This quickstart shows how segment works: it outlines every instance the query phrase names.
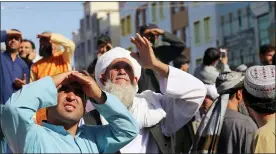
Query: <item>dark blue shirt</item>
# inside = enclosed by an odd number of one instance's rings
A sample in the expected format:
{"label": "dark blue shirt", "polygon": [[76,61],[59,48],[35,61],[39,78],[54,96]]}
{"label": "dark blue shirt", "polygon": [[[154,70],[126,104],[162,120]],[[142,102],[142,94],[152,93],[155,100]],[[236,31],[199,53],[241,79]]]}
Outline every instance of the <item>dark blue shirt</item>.
{"label": "dark blue shirt", "polygon": [[[13,61],[9,52],[5,51],[0,53],[1,54],[0,59],[1,57],[0,64],[1,73],[0,77],[1,85],[1,89],[0,91],[2,96],[1,97],[1,104],[5,104],[11,95],[19,89],[14,86],[14,82],[16,78],[22,79],[24,78],[24,74],[26,74],[28,84],[30,76],[30,71],[27,65],[24,60],[22,60],[18,55],[15,60],[16,61]],[[1,42],[6,40],[2,40],[2,38],[6,39],[6,36],[2,36],[2,35],[6,34],[1,31]]]}

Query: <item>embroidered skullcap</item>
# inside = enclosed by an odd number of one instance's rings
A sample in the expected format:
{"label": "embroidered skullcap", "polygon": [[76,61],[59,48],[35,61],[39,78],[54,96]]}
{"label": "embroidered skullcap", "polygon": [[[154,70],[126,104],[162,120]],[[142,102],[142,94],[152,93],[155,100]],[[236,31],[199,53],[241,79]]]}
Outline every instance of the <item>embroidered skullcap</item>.
{"label": "embroidered skullcap", "polygon": [[258,98],[271,99],[275,99],[275,65],[269,65],[265,66],[255,66],[248,68],[248,70],[246,72],[244,84],[244,86],[248,93]]}
{"label": "embroidered skullcap", "polygon": [[238,88],[242,88],[243,86],[244,77],[243,73],[239,72],[231,71],[233,72],[224,72],[219,75],[216,81],[216,85],[218,93],[220,94],[229,93],[229,89],[230,90]]}

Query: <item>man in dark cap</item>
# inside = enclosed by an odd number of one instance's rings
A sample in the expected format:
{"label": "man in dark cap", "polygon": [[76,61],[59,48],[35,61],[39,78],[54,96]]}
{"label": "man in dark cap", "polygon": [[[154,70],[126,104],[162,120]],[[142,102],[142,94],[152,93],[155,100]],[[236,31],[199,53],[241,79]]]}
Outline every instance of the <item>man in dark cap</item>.
{"label": "man in dark cap", "polygon": [[[166,64],[168,64],[176,58],[182,54],[186,46],[184,42],[176,36],[159,28],[157,25],[153,24],[147,24],[140,27],[139,32],[142,37],[146,37],[150,42],[154,51],[155,56],[161,61]],[[151,70],[146,69],[142,69],[141,76],[141,77],[138,84],[139,85],[139,89],[138,93],[140,93],[146,90],[151,90],[155,92],[159,92],[160,94],[160,89],[155,73]],[[157,46],[156,48],[156,40],[157,42],[159,36],[162,36],[162,41],[169,43],[171,45],[165,45]]]}
{"label": "man in dark cap", "polygon": [[275,130],[275,118],[276,106],[275,95],[276,97],[275,90],[275,65],[267,65],[265,66],[254,66],[249,68],[246,72],[244,83],[243,96],[245,100],[245,105],[247,106],[250,116],[254,119],[257,124],[259,129],[255,132],[252,147],[252,152],[257,153],[275,153],[275,137],[276,139]]}
{"label": "man in dark cap", "polygon": [[112,44],[111,38],[109,36],[105,35],[102,35],[98,38],[97,43],[97,51],[98,49],[97,53],[97,57],[99,57],[106,52],[113,48],[111,44]]}

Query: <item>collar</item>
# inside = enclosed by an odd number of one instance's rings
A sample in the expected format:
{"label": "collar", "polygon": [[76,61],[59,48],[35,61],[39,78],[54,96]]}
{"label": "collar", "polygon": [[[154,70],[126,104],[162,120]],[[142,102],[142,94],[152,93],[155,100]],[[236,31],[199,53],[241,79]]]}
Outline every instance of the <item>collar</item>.
{"label": "collar", "polygon": [[[43,126],[57,133],[61,134],[65,136],[68,135],[72,135],[66,130],[65,130],[63,126],[59,125],[55,125],[48,123],[45,121],[43,121],[42,123],[42,127]],[[79,127],[75,136],[76,137],[78,137],[83,131],[83,127]]]}

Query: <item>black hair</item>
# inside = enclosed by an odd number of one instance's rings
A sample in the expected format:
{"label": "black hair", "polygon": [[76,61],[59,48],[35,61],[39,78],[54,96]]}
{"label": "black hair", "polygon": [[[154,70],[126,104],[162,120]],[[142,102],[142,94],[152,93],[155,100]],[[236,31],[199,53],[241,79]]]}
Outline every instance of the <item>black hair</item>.
{"label": "black hair", "polygon": [[22,32],[17,29],[11,29],[12,31],[16,31],[21,33]]}
{"label": "black hair", "polygon": [[182,55],[178,57],[174,60],[173,61],[174,68],[175,67],[177,68],[180,69],[182,65],[187,63],[188,65],[190,62],[190,61],[186,56]]}
{"label": "black hair", "polygon": [[94,74],[97,61],[97,57],[96,59],[94,59],[92,63],[91,62],[87,69],[87,71],[92,77],[93,75]]}
{"label": "black hair", "polygon": [[276,65],[276,61],[275,56],[276,54],[274,54],[272,60],[272,65]]}
{"label": "black hair", "polygon": [[270,99],[266,98],[262,98],[256,97],[252,95],[244,88],[243,89],[243,96],[245,103],[247,103],[250,107],[251,108],[257,112],[260,113],[272,114],[276,112],[276,103],[275,98]]}
{"label": "black hair", "polygon": [[206,49],[205,54],[204,52],[203,63],[205,65],[211,65],[214,61],[219,60],[220,56],[220,53],[218,49],[216,48],[211,48],[213,47]]}
{"label": "black hair", "polygon": [[101,35],[97,40],[97,46],[98,46],[103,43],[112,43],[111,38],[107,35]]}
{"label": "black hair", "polygon": [[269,44],[264,44],[266,45],[263,45],[260,47],[259,54],[263,55],[270,52],[274,50],[275,52],[275,47]]}
{"label": "black hair", "polygon": [[139,27],[139,34],[142,35],[143,34],[145,30],[150,29],[157,28],[159,27],[155,24],[149,23],[150,24],[145,24]]}
{"label": "black hair", "polygon": [[33,41],[27,39],[23,39],[22,42],[29,42],[31,45],[33,50],[34,48],[35,50],[35,45]]}

